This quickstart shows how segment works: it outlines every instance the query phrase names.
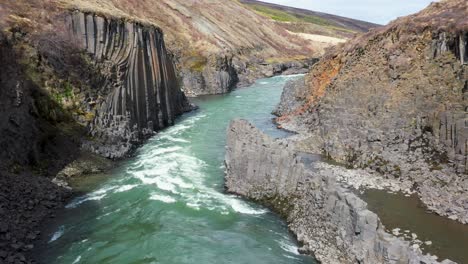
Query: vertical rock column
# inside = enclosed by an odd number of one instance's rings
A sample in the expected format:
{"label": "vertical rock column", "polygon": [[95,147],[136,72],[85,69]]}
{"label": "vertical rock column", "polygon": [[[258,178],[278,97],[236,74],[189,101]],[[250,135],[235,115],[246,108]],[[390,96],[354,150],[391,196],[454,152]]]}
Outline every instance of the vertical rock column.
{"label": "vertical rock column", "polygon": [[153,134],[153,132],[173,124],[175,117],[190,108],[188,101],[180,89],[171,56],[167,53],[164,42],[163,35],[160,29],[134,22],[129,22],[118,19],[110,19],[80,12],[72,12],[69,21],[70,33],[74,40],[93,57],[103,77],[102,86],[91,88],[99,90],[105,99],[97,106],[94,119],[89,125],[90,135],[94,138],[93,143],[88,142],[85,146],[97,153],[110,158],[119,158],[124,156],[137,144],[143,139]]}
{"label": "vertical rock column", "polygon": [[446,52],[450,52],[460,61],[462,71],[459,73],[460,79],[464,80],[464,86],[461,90],[461,102],[447,105],[447,110],[439,114],[439,124],[435,126],[438,131],[438,139],[444,146],[449,158],[455,165],[456,172],[461,173],[468,173],[468,117],[467,113],[468,107],[468,69],[466,65],[468,64],[468,32],[460,32],[456,34],[441,33],[434,38],[432,45],[432,52],[435,57],[443,55]]}

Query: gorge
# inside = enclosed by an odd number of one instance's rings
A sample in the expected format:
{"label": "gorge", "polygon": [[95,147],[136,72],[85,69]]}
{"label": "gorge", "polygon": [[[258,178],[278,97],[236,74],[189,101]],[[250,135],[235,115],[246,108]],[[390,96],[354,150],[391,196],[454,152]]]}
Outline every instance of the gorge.
{"label": "gorge", "polygon": [[237,117],[247,118],[273,135],[283,136],[270,121],[273,117],[270,113],[279,101],[283,85],[288,80],[296,77],[275,77],[257,81],[253,87],[237,90],[227,95],[204,97],[192,100],[201,108],[178,119],[176,125],[162,131],[136,152],[135,157],[127,160],[111,171],[111,175],[100,180],[98,184],[92,184],[84,195],[77,197],[68,204],[53,224],[49,223],[42,246],[38,247],[40,263],[105,263],[128,263],[132,261],[151,263],[210,263],[221,256],[216,262],[227,263],[316,263],[312,258],[299,255],[293,238],[282,221],[263,207],[244,201],[235,196],[224,194],[223,174],[225,131],[230,119]]}
{"label": "gorge", "polygon": [[138,0],[45,0],[41,1],[5,0],[0,3],[0,215],[0,263],[415,263],[463,263],[468,261],[464,245],[468,242],[467,114],[468,56],[468,3],[463,0],[446,0],[434,3],[422,11],[382,26],[349,18],[251,0]]}

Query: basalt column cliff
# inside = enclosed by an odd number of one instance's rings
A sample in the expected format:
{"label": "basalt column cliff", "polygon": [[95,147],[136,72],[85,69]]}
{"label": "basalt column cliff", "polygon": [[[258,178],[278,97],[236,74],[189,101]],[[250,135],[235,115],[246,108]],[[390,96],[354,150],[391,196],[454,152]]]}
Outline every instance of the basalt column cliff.
{"label": "basalt column cliff", "polygon": [[[124,22],[123,20],[109,19],[79,12],[74,12],[69,20],[70,29],[73,36],[87,52],[91,54],[101,68],[103,73],[102,85],[99,89],[108,94],[91,99],[100,101],[96,107],[96,114],[93,121],[89,125],[89,131],[92,137],[98,138],[100,142],[89,142],[84,145],[94,152],[110,158],[118,158],[124,156],[132,147],[132,143],[137,143],[142,139],[151,135],[157,130],[173,124],[175,117],[191,107],[180,89],[171,57],[166,51],[162,32],[157,28],[134,22]],[[94,100],[90,100],[89,105],[94,104]]]}
{"label": "basalt column cliff", "polygon": [[[32,263],[26,255],[34,248],[34,242],[39,236],[39,223],[67,201],[71,194],[63,180],[84,174],[102,172],[111,167],[108,160],[93,154],[90,151],[105,157],[115,159],[124,157],[156,131],[173,124],[176,117],[192,107],[180,89],[171,55],[166,50],[162,31],[154,26],[114,17],[104,17],[89,13],[67,11],[50,4],[45,12],[41,3],[32,3],[30,7],[21,2],[0,4],[0,133],[0,145],[2,149],[0,153],[0,263]],[[84,169],[75,169],[75,163],[83,164]],[[15,12],[26,14],[27,18],[18,16]]]}

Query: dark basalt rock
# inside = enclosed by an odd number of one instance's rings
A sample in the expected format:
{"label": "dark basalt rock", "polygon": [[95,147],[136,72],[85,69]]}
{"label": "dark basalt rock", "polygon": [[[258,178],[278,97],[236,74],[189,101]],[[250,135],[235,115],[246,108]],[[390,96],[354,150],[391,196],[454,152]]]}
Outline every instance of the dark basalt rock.
{"label": "dark basalt rock", "polygon": [[[393,31],[380,34],[364,48],[342,51],[333,58],[323,60],[316,65],[306,79],[286,86],[277,112],[280,116],[279,123],[286,129],[301,133],[310,138],[303,141],[303,148],[322,153],[334,160],[354,168],[363,168],[376,172],[386,178],[398,179],[412,182],[421,199],[431,211],[464,223],[468,223],[468,177],[468,149],[467,100],[468,66],[466,58],[467,32],[436,32],[428,30],[423,34],[412,37],[399,35]],[[333,78],[329,65],[340,65]]]}
{"label": "dark basalt rock", "polygon": [[219,57],[208,58],[207,64],[202,67],[204,68],[199,70],[187,69],[181,69],[181,75],[183,82],[183,87],[189,95],[194,96],[213,94],[224,94],[230,92],[237,84],[239,80],[238,75],[232,57],[226,56]]}
{"label": "dark basalt rock", "polygon": [[288,139],[273,139],[245,120],[233,120],[227,130],[226,171],[225,182],[227,191],[238,194],[268,206],[278,213],[288,221],[290,230],[297,235],[298,240],[303,244],[301,252],[313,255],[322,263],[386,263],[390,264],[399,263],[420,264],[455,263],[449,260],[439,262],[428,255],[424,255],[419,248],[411,247],[409,242],[401,240],[387,232],[376,214],[367,209],[367,204],[353,192],[341,185],[334,170],[335,166],[326,164],[314,155],[298,151],[296,142]]}
{"label": "dark basalt rock", "polygon": [[[0,253],[0,263],[35,263],[30,255],[36,239],[40,237],[40,224],[55,213],[72,196],[70,190],[58,180],[101,171],[113,166],[105,161],[96,164],[95,158],[73,161],[88,150],[108,158],[120,158],[126,156],[136,146],[160,129],[172,125],[178,115],[193,108],[179,88],[179,84],[172,61],[172,56],[166,51],[162,32],[157,28],[139,23],[101,17],[96,15],[75,12],[66,14],[68,28],[62,32],[62,28],[57,28],[55,32],[41,31],[38,35],[22,32],[22,28],[14,28],[0,32],[0,136]],[[58,174],[58,179],[50,180]],[[80,147],[86,149],[80,153]]]}
{"label": "dark basalt rock", "polygon": [[276,108],[273,113],[275,115],[280,116],[287,113],[291,109],[298,109],[301,105],[301,101],[307,97],[307,90],[303,89],[305,85],[305,81],[304,77],[290,80],[286,83],[282,93],[280,104]]}
{"label": "dark basalt rock", "polygon": [[89,132],[93,139],[83,144],[85,148],[109,158],[120,158],[125,156],[138,144],[158,130],[174,124],[175,117],[193,108],[180,89],[171,55],[166,51],[163,35],[160,29],[134,22],[129,22],[118,19],[110,19],[92,14],[73,12],[68,20],[72,38],[91,55],[105,77],[102,83],[102,87],[96,87],[105,99],[97,106],[94,119],[88,126]]}

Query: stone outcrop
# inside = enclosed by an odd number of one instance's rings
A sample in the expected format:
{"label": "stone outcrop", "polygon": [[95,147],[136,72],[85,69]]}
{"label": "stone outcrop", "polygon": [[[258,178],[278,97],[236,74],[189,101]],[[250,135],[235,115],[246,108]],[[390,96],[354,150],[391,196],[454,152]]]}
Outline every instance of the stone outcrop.
{"label": "stone outcrop", "polygon": [[300,146],[304,150],[323,154],[334,160],[355,168],[363,168],[404,183],[411,182],[421,198],[431,211],[468,224],[468,194],[467,161],[468,127],[466,119],[467,109],[468,66],[466,56],[468,41],[467,2],[455,0],[435,3],[418,14],[397,20],[385,27],[356,38],[341,47],[329,52],[311,71],[305,79],[285,88],[282,101],[277,111],[279,123],[285,128],[301,133],[304,138]]}
{"label": "stone outcrop", "polygon": [[158,130],[173,124],[175,117],[192,108],[181,90],[171,56],[166,50],[162,32],[157,28],[139,23],[126,21],[119,19],[110,19],[92,14],[74,11],[68,20],[72,39],[79,42],[79,46],[85,49],[92,57],[101,69],[102,77],[101,87],[91,87],[98,90],[97,98],[87,98],[91,103],[100,102],[95,106],[95,117],[88,125],[90,135],[97,140],[87,142],[84,146],[94,152],[110,158],[121,158],[128,154],[134,146]]}
{"label": "stone outcrop", "polygon": [[184,92],[189,96],[195,96],[211,94],[222,94],[230,92],[236,87],[244,87],[252,84],[258,79],[281,75],[304,74],[309,72],[310,68],[319,60],[315,58],[285,62],[275,63],[269,64],[264,61],[253,59],[249,61],[242,60],[235,56],[229,55],[218,57],[214,56],[206,61],[204,65],[197,65],[201,68],[193,69],[181,67],[180,68]]}
{"label": "stone outcrop", "polygon": [[280,116],[286,113],[292,109],[299,109],[302,105],[302,100],[308,96],[307,90],[304,89],[305,82],[304,81],[304,77],[294,79],[290,80],[286,83],[282,93],[280,103],[274,111],[273,114]]}
{"label": "stone outcrop", "polygon": [[[287,219],[289,226],[303,245],[300,250],[304,253],[312,254],[323,263],[439,263],[428,255],[423,255],[419,249],[410,247],[410,244],[386,232],[377,215],[367,209],[367,204],[350,191],[340,185],[329,165],[324,166],[316,156],[297,151],[295,143],[284,139],[272,139],[244,120],[236,120],[231,123],[227,131],[226,168],[226,187],[229,192],[239,194],[268,206]],[[441,263],[454,263],[446,260]]]}
{"label": "stone outcrop", "polygon": [[217,57],[214,56],[209,58],[205,65],[201,65],[199,69],[193,69],[181,68],[181,75],[183,82],[183,86],[188,95],[195,96],[211,94],[222,94],[230,92],[237,84],[239,80],[238,75],[231,56]]}

